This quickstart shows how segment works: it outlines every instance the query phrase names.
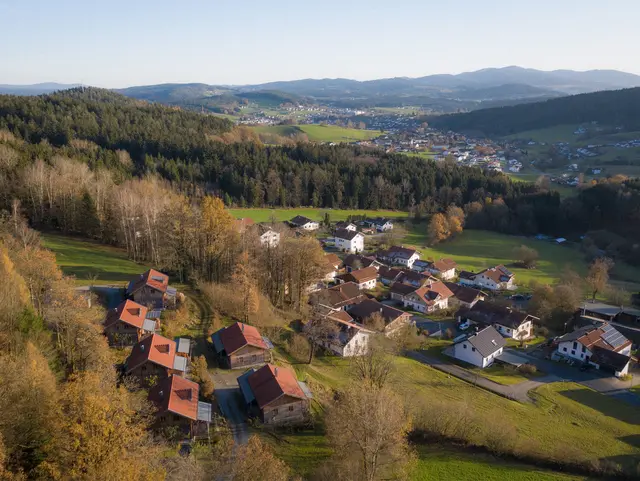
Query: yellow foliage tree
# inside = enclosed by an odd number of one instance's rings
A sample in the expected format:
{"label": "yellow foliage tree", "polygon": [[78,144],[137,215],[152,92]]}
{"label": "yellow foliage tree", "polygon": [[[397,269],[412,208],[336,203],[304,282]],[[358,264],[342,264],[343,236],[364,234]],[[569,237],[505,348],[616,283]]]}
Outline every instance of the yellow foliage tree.
{"label": "yellow foliage tree", "polygon": [[430,244],[436,244],[442,241],[447,239],[450,235],[450,231],[448,221],[445,215],[441,213],[435,213],[432,217],[428,227],[428,238]]}

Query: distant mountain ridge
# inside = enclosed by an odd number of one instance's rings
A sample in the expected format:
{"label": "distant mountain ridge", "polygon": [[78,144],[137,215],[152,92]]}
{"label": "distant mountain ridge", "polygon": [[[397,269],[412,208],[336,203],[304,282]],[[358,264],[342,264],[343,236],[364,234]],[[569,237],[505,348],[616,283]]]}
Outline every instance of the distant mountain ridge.
{"label": "distant mountain ridge", "polygon": [[0,94],[23,95],[38,95],[50,93],[61,90],[65,90],[81,86],[81,84],[64,84],[52,82],[47,82],[45,83],[41,83],[26,85],[0,84]]}

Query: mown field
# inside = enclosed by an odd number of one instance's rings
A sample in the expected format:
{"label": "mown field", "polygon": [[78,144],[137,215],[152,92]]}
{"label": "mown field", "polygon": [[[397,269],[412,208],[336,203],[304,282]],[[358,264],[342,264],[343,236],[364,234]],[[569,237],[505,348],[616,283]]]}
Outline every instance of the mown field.
{"label": "mown field", "polygon": [[[128,259],[125,251],[118,248],[104,245],[96,242],[50,233],[42,233],[42,239],[44,246],[55,253],[57,262],[65,275],[74,276],[78,285],[92,284],[99,284],[126,283],[135,276],[147,270],[149,266],[136,263]],[[94,276],[98,276],[96,280],[91,280]]]}
{"label": "mown field", "polygon": [[316,142],[351,142],[361,140],[368,140],[382,135],[380,131],[355,129],[329,125],[305,124],[289,126],[284,125],[266,126],[260,126],[252,127],[257,133],[268,133],[286,137],[301,133],[306,134],[309,141]]}
{"label": "mown field", "polygon": [[[568,445],[583,455],[585,460],[609,458],[620,463],[640,462],[640,446],[637,442],[640,432],[640,412],[637,408],[573,383],[555,383],[542,386],[533,392],[534,403],[523,404],[500,397],[417,362],[403,357],[396,357],[390,383],[392,388],[402,395],[416,412],[438,402],[467,404],[469,409],[486,417],[489,424],[491,419],[508,419],[516,427],[519,438],[533,446],[543,455],[550,456],[561,451]],[[319,427],[315,432],[310,431],[284,435],[279,441],[271,440],[278,454],[300,475],[310,475],[332,452]],[[461,456],[465,461],[460,472],[471,477],[429,478],[430,468],[444,470],[461,457],[457,454],[443,454],[434,458],[425,452],[420,452],[420,461],[414,479],[485,479],[472,477],[475,471],[496,477],[512,472],[522,477],[513,479],[547,479],[531,477],[536,473],[532,467],[517,464],[490,466],[472,456]],[[329,388],[342,388],[352,381],[349,360],[332,357],[316,358],[311,366],[304,364],[293,364],[300,380],[306,381],[319,396]],[[567,479],[582,479],[571,476]]]}
{"label": "mown field", "polygon": [[236,218],[250,218],[257,222],[269,222],[273,216],[278,221],[284,221],[289,220],[298,215],[304,216],[317,221],[324,220],[324,213],[329,213],[332,222],[346,220],[348,216],[359,215],[363,215],[371,217],[405,218],[408,216],[408,212],[385,210],[359,210],[337,209],[305,208],[279,208],[275,209],[261,208],[232,208],[228,211]]}

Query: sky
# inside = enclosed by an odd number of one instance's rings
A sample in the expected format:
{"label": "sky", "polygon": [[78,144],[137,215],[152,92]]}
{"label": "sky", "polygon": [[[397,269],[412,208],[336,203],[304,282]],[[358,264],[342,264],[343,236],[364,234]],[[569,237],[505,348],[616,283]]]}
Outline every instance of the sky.
{"label": "sky", "polygon": [[350,78],[360,80],[403,76],[414,77],[440,73],[453,73],[513,65],[545,70],[562,69],[615,69],[640,74],[640,28],[636,25],[640,16],[640,0],[445,0],[207,0],[105,0],[0,0],[0,84],[29,84],[43,82],[78,83],[112,88],[172,82],[199,82],[211,84],[249,84],[306,78]]}

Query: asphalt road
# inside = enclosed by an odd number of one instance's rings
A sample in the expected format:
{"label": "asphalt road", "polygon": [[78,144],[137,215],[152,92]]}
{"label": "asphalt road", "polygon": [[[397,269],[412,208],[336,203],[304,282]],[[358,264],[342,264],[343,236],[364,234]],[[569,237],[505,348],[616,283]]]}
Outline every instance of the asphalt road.
{"label": "asphalt road", "polygon": [[214,385],[214,394],[220,409],[228,422],[232,433],[235,444],[247,444],[249,436],[246,414],[242,397],[236,378],[242,372],[234,371],[225,372],[217,371],[211,375]]}

